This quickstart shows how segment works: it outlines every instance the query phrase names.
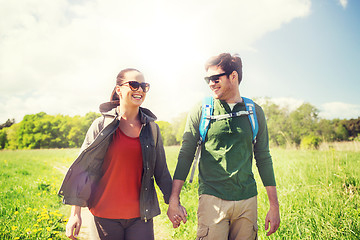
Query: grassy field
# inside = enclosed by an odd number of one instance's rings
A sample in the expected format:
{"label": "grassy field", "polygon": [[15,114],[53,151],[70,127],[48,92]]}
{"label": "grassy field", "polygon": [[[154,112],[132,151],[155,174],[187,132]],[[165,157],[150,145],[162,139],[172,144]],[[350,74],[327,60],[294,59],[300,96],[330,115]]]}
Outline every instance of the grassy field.
{"label": "grassy field", "polygon": [[22,151],[0,151],[0,239],[65,239],[65,235],[63,234],[67,216],[63,216],[66,209],[57,195],[57,191],[64,175],[55,167],[62,167],[72,161],[78,150],[24,150]]}
{"label": "grassy field", "polygon": [[[281,225],[278,232],[269,237],[265,237],[264,221],[268,208],[268,203],[265,190],[254,167],[258,184],[259,226],[259,239],[360,239],[360,152],[351,150],[339,151],[330,148],[323,151],[311,151],[272,149],[281,213]],[[0,239],[65,239],[64,230],[69,208],[61,204],[61,200],[56,194],[63,177],[62,170],[70,165],[78,153],[78,149],[65,149],[61,150],[44,150],[0,151]],[[187,223],[174,231],[166,215],[167,205],[163,203],[161,193],[159,197],[161,204],[162,214],[155,218],[155,227],[156,239],[195,239],[197,225],[196,214],[198,198],[197,193],[197,185],[196,181],[192,184],[185,183],[181,197],[181,202],[187,209],[189,217]],[[169,170],[173,173],[179,147],[166,147]]]}

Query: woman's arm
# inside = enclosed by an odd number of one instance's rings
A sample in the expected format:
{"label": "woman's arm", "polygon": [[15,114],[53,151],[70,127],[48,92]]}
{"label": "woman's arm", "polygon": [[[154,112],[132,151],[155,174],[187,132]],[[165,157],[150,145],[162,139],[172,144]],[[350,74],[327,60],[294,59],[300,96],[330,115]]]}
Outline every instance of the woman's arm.
{"label": "woman's arm", "polygon": [[82,207],[73,205],[71,209],[71,214],[69,218],[68,222],[66,226],[66,236],[71,239],[75,240],[78,236],[82,224],[81,213],[81,208]]}
{"label": "woman's arm", "polygon": [[156,140],[156,159],[155,164],[154,175],[156,182],[163,194],[165,203],[168,204],[171,193],[172,185],[172,179],[168,169],[165,152],[160,132],[160,130],[157,124],[153,124],[156,128],[157,133]]}

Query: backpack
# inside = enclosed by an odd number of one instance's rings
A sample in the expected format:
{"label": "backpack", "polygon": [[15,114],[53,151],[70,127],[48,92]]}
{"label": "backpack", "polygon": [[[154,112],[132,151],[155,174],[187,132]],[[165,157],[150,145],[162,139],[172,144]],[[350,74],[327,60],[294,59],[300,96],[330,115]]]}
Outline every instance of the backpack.
{"label": "backpack", "polygon": [[242,111],[234,112],[222,115],[213,116],[214,101],[213,97],[204,97],[202,105],[202,112],[200,120],[199,128],[200,136],[195,154],[195,159],[193,165],[189,182],[192,183],[194,175],[195,170],[201,154],[201,146],[205,139],[209,125],[211,120],[216,120],[214,121],[222,120],[228,118],[242,116],[247,115],[250,122],[253,134],[253,138],[252,142],[254,146],[256,143],[256,138],[258,131],[258,123],[256,115],[255,106],[254,102],[251,99],[243,97],[242,98],[245,104],[246,111]]}

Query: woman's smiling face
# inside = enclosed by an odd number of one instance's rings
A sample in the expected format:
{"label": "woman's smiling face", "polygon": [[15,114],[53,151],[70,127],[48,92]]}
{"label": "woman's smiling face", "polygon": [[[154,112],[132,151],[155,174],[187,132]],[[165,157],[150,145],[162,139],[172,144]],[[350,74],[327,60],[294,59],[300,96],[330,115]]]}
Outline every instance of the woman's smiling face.
{"label": "woman's smiling face", "polygon": [[144,101],[146,96],[146,92],[144,92],[143,88],[139,86],[138,90],[133,90],[129,84],[128,82],[135,81],[139,83],[145,83],[145,80],[143,74],[137,71],[130,71],[125,74],[125,78],[122,82],[121,86],[116,86],[116,91],[119,96],[120,100],[120,103],[130,104],[131,105],[140,106]]}

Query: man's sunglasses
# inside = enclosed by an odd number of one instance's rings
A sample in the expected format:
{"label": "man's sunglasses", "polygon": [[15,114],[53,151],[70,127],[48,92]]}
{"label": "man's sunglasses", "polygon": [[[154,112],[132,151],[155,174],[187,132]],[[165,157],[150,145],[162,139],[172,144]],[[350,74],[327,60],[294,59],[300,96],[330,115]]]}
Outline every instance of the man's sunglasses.
{"label": "man's sunglasses", "polygon": [[213,83],[217,83],[219,82],[219,78],[222,76],[227,75],[227,73],[225,72],[220,74],[219,74],[206,77],[204,77],[205,80],[207,84],[209,84],[211,80]]}
{"label": "man's sunglasses", "polygon": [[127,84],[128,84],[130,88],[132,91],[136,91],[141,87],[145,93],[149,91],[150,85],[149,83],[143,83],[145,82],[140,83],[136,81],[130,81],[123,83],[118,86],[121,86]]}

